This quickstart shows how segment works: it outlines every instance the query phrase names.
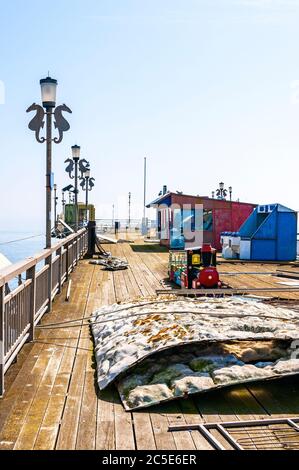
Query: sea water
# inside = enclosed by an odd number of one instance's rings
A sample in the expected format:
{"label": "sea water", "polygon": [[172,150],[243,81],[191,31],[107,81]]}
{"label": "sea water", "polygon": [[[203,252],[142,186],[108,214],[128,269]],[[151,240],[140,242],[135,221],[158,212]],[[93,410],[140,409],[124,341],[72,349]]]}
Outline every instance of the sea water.
{"label": "sea water", "polygon": [[35,233],[27,231],[0,231],[0,252],[8,258],[10,262],[14,263],[23,260],[28,257],[32,256],[37,253],[41,251],[45,246],[45,236],[36,232]]}
{"label": "sea water", "polygon": [[[21,261],[38,253],[45,248],[45,236],[36,232],[28,231],[0,231],[0,251],[11,263],[15,263]],[[12,290],[18,286],[19,279],[15,278],[9,282],[9,286]],[[37,270],[41,269],[44,263],[42,260],[37,266]],[[54,244],[57,239],[52,239]],[[24,277],[24,272],[22,275],[22,280]]]}

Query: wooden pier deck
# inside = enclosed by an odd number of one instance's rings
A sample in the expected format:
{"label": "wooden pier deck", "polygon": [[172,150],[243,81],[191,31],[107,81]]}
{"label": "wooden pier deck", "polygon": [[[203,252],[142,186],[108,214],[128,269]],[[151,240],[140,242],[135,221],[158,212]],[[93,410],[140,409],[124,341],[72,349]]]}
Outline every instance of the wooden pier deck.
{"label": "wooden pier deck", "polygon": [[[210,444],[196,431],[167,432],[169,425],[275,417],[293,417],[299,415],[299,377],[248,386],[240,386],[176,401],[140,412],[125,412],[114,386],[100,393],[96,384],[93,348],[89,327],[81,325],[73,328],[39,330],[35,342],[25,345],[20,354],[17,363],[13,364],[6,375],[6,394],[0,401],[0,449],[159,449],[180,450],[211,449]],[[62,294],[55,298],[52,313],[43,316],[42,325],[89,316],[96,307],[142,296],[154,295],[156,290],[161,288],[161,282],[166,276],[168,255],[157,246],[136,244],[122,244],[106,246],[113,254],[127,259],[131,265],[127,271],[108,272],[84,259],[72,275],[73,284],[70,301],[65,303],[65,285]],[[226,276],[226,281],[233,285],[259,286],[263,283],[270,284],[277,283],[277,279],[270,276],[241,275],[237,277]],[[276,265],[230,264],[220,264],[219,271],[274,271]],[[284,294],[284,298],[299,299],[299,293]]]}

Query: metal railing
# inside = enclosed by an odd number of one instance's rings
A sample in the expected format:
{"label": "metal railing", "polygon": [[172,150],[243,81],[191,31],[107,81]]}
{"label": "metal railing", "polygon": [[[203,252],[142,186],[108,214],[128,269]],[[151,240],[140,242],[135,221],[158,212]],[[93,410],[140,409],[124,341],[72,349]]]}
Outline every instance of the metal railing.
{"label": "metal railing", "polygon": [[[82,229],[62,240],[51,248],[45,250],[34,256],[0,270],[0,396],[4,395],[4,375],[25,343],[34,339],[34,328],[46,312],[50,312],[53,299],[61,290],[62,285],[68,278],[71,272],[88,249],[88,233],[86,229]],[[18,277],[24,277],[25,273],[25,278],[20,285],[9,292],[9,282]],[[41,264],[45,264],[39,270],[38,269]]]}
{"label": "metal railing", "polygon": [[[114,233],[115,227],[115,222],[119,222],[119,231],[123,232],[127,230],[130,231],[140,232],[142,228],[142,219],[131,219],[129,224],[128,219],[96,219],[97,233]],[[156,227],[156,221],[148,219],[148,230],[152,229]]]}
{"label": "metal railing", "polygon": [[127,227],[131,230],[141,231],[141,220],[139,219],[132,219],[129,224],[128,220],[126,219],[114,219],[116,220],[108,219],[96,219],[97,232],[100,233],[114,233],[115,227],[114,223],[117,221],[119,224],[119,230],[121,231],[125,231]]}

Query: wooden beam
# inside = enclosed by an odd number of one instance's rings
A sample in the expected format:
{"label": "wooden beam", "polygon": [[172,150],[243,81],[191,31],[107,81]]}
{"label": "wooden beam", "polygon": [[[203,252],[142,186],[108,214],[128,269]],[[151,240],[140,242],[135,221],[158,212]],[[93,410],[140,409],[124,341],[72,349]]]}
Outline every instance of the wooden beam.
{"label": "wooden beam", "polygon": [[243,295],[251,293],[259,293],[268,292],[272,293],[285,292],[299,292],[299,287],[290,287],[268,288],[270,287],[262,288],[254,288],[242,287],[240,288],[230,288],[208,289],[162,289],[157,289],[156,292],[157,295],[165,294],[184,295],[208,295],[206,294],[215,295]]}

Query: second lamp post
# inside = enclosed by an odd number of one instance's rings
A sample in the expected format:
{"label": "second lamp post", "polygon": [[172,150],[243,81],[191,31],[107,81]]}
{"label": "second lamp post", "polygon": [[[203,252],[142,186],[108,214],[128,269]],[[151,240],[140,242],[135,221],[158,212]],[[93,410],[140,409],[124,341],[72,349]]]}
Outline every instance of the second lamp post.
{"label": "second lamp post", "polygon": [[86,199],[85,204],[86,202],[86,222],[88,222],[88,201],[89,183],[90,175],[90,171],[91,170],[87,169],[84,175],[85,177],[85,181]]}
{"label": "second lamp post", "polygon": [[74,163],[74,169],[75,189],[74,193],[75,195],[75,230],[77,233],[78,229],[79,222],[78,199],[78,165],[80,158],[80,150],[81,152],[80,146],[76,145],[75,145],[73,146],[72,147],[72,155]]}
{"label": "second lamp post", "polygon": [[[78,170],[81,172],[80,179],[84,177],[84,175],[89,168],[89,163],[84,159],[80,159],[81,148],[77,145],[71,146],[72,152],[72,159],[68,159],[64,162],[68,164],[66,168],[66,172],[68,173],[70,178],[75,180],[74,183],[74,191],[75,202],[74,200],[75,208],[75,230],[77,233],[79,226],[79,221],[78,198],[78,192],[79,194],[78,185]],[[89,186],[92,179],[94,178],[89,178]],[[72,174],[74,170],[74,175]]]}
{"label": "second lamp post", "polygon": [[90,177],[90,172],[89,163],[87,162],[86,166],[81,168],[81,180],[80,187],[81,185],[83,192],[85,189],[85,206],[86,218],[86,222],[88,222],[88,194],[93,188],[95,179],[92,177]]}

